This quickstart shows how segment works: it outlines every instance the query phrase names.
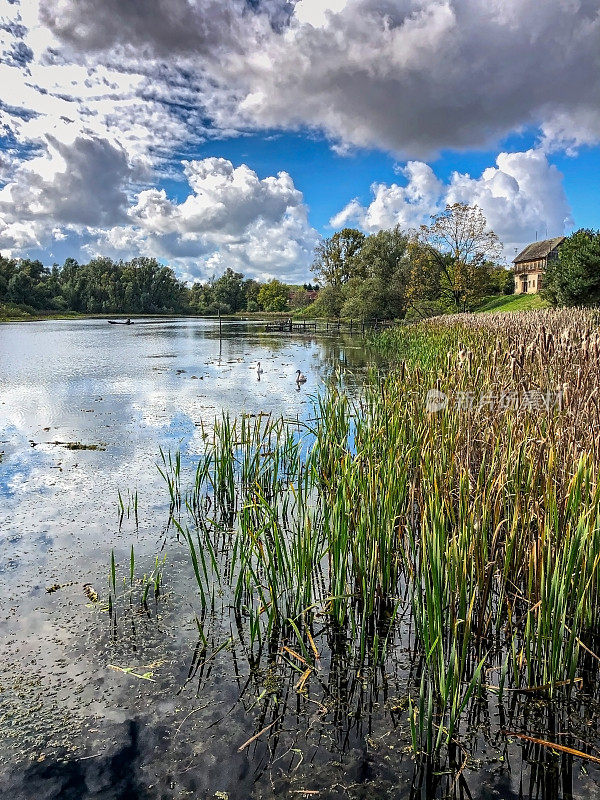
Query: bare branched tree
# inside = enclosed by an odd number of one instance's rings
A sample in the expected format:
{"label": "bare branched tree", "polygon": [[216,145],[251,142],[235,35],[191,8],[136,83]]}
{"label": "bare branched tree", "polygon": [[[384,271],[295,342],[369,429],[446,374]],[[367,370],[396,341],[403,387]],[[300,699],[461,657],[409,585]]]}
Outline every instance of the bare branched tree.
{"label": "bare branched tree", "polygon": [[481,282],[486,266],[497,260],[502,252],[502,245],[496,234],[490,230],[482,210],[477,206],[471,206],[461,203],[446,206],[445,210],[432,217],[431,225],[421,227],[419,238],[424,247],[432,267],[439,272],[439,292],[453,300],[457,308],[461,307]]}

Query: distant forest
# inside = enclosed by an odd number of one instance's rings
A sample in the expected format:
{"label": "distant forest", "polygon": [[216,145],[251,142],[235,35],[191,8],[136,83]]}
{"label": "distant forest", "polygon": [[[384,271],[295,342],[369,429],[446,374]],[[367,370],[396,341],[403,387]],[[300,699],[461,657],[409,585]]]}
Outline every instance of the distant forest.
{"label": "distant forest", "polygon": [[234,313],[240,311],[282,311],[301,308],[311,303],[313,286],[288,286],[276,280],[262,284],[230,269],[221,276],[203,284],[197,283],[190,287],[176,277],[172,269],[161,264],[154,258],[140,257],[127,261],[115,261],[106,257],[97,257],[84,265],[69,257],[62,266],[45,267],[39,260],[11,259],[0,256],[0,304],[27,307],[32,310],[58,313],[71,311],[89,314],[181,314],[186,313],[212,315]]}

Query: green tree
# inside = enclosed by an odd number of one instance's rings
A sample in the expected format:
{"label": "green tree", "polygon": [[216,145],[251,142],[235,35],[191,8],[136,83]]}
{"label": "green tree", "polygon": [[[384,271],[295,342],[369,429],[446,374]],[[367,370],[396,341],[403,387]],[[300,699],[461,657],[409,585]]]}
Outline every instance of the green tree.
{"label": "green tree", "polygon": [[258,294],[258,302],[261,308],[265,311],[273,312],[286,310],[288,308],[289,294],[289,290],[286,285],[277,280],[273,280],[263,285]]}
{"label": "green tree", "polygon": [[245,309],[251,312],[255,312],[259,310],[259,306],[258,295],[262,285],[253,279],[246,279],[243,284],[243,288],[245,304]]}
{"label": "green tree", "polygon": [[408,284],[410,275],[409,244],[409,237],[397,226],[389,230],[383,230],[366,238],[360,250],[355,257],[354,276],[347,283],[345,293],[346,297],[342,310],[343,316],[352,318],[367,319],[379,318],[392,319],[404,318],[409,301]]}
{"label": "green tree", "polygon": [[213,283],[212,287],[215,302],[220,310],[225,313],[232,313],[245,309],[245,296],[243,284],[244,275],[227,268],[224,274]]}
{"label": "green tree", "polygon": [[341,316],[342,309],[345,299],[344,293],[342,287],[336,287],[325,285],[319,292],[317,298],[311,307],[312,316],[319,317],[337,318]]}
{"label": "green tree", "polygon": [[49,303],[49,299],[46,284],[50,276],[50,271],[38,260],[21,259],[16,262],[8,282],[6,292],[6,299],[17,304],[27,304],[40,309]]}
{"label": "green tree", "polygon": [[203,315],[212,315],[218,313],[214,298],[214,293],[212,287],[209,283],[205,283],[197,282],[192,285],[187,294],[188,303],[191,311],[196,314]]}
{"label": "green tree", "polygon": [[336,287],[340,287],[355,275],[356,264],[355,260],[365,240],[365,235],[356,229],[346,228],[323,240],[317,245],[311,271],[315,274],[322,285]]}
{"label": "green tree", "polygon": [[289,304],[292,309],[304,309],[311,305],[312,300],[307,289],[302,286],[290,287],[290,297]]}
{"label": "green tree", "polygon": [[577,305],[600,305],[600,232],[587,229],[580,229],[569,236],[560,246],[558,259],[549,263],[544,278],[542,295],[554,305],[572,306]]}

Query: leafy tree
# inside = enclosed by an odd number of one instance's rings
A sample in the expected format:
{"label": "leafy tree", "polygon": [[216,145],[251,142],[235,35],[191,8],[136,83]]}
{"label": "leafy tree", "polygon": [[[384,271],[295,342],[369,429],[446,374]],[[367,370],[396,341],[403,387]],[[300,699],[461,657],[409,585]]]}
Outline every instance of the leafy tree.
{"label": "leafy tree", "polygon": [[457,310],[465,307],[469,299],[483,296],[491,265],[501,253],[502,245],[494,232],[489,230],[485,217],[479,207],[455,202],[433,217],[430,225],[421,227],[420,236],[421,248],[414,253],[419,262],[417,273],[423,278],[430,274],[423,288],[425,295],[432,290],[440,297],[450,299]]}
{"label": "leafy tree", "polygon": [[514,293],[514,277],[511,270],[499,265],[490,264],[487,276],[485,290],[486,294],[500,294],[509,295]]}
{"label": "leafy tree", "polygon": [[355,259],[365,241],[365,235],[356,229],[345,228],[329,238],[322,240],[315,249],[315,255],[311,271],[315,273],[320,283],[326,286],[339,287],[346,283],[355,273],[356,264]]}
{"label": "leafy tree", "polygon": [[215,302],[222,313],[233,313],[245,309],[245,297],[243,283],[244,277],[242,273],[238,273],[227,267],[225,272],[221,277],[214,281],[212,288]]}
{"label": "leafy tree", "polygon": [[409,302],[408,283],[410,273],[409,250],[409,237],[397,226],[390,230],[382,230],[366,239],[355,257],[355,276],[348,281],[346,288],[346,297],[341,313],[346,317],[363,319],[376,318],[396,319],[404,317]]}
{"label": "leafy tree", "polygon": [[6,298],[11,302],[18,304],[28,304],[38,308],[47,300],[47,292],[46,283],[51,273],[41,262],[36,260],[22,259],[14,263],[6,288]]}
{"label": "leafy tree", "polygon": [[188,302],[191,312],[201,315],[205,314],[210,315],[218,313],[214,299],[212,287],[209,283],[204,283],[196,282],[188,291]]}
{"label": "leafy tree", "polygon": [[243,289],[245,301],[245,307],[247,311],[254,312],[259,310],[259,305],[258,296],[262,285],[253,279],[246,279],[243,284]]}
{"label": "leafy tree", "polygon": [[291,308],[296,309],[304,309],[311,305],[312,300],[307,289],[304,287],[290,287],[290,296],[289,303]]}
{"label": "leafy tree", "polygon": [[311,312],[316,317],[320,317],[337,318],[341,316],[342,309],[345,299],[344,294],[340,287],[326,285],[320,290],[317,298],[311,306]]}
{"label": "leafy tree", "polygon": [[271,312],[282,311],[288,309],[289,291],[288,286],[275,279],[262,286],[258,294],[258,303],[263,310]]}
{"label": "leafy tree", "polygon": [[587,229],[580,229],[569,236],[560,246],[558,260],[549,262],[544,278],[542,295],[554,305],[600,305],[600,232]]}
{"label": "leafy tree", "polygon": [[317,315],[332,317],[340,316],[346,297],[345,286],[351,279],[360,277],[357,272],[357,257],[365,240],[365,235],[357,229],[345,228],[335,233],[331,237],[324,239],[317,245],[311,270],[316,276],[323,288],[313,306],[313,312]]}

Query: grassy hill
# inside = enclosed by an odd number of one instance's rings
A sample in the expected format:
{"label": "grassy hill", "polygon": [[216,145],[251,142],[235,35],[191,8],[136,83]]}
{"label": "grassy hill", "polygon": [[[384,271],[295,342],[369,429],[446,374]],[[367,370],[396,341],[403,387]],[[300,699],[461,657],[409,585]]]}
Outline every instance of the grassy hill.
{"label": "grassy hill", "polygon": [[504,295],[488,297],[474,310],[477,312],[488,312],[518,311],[542,308],[548,307],[549,304],[538,294],[521,294],[519,295]]}

